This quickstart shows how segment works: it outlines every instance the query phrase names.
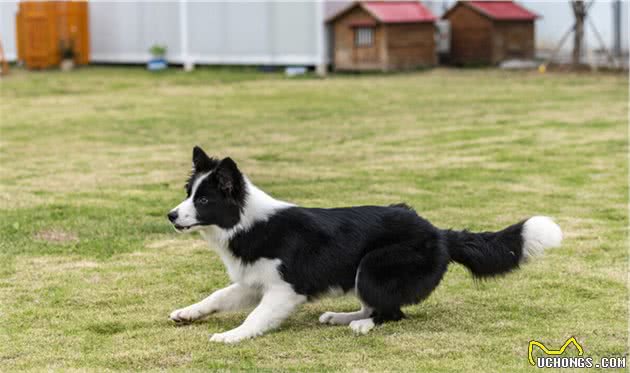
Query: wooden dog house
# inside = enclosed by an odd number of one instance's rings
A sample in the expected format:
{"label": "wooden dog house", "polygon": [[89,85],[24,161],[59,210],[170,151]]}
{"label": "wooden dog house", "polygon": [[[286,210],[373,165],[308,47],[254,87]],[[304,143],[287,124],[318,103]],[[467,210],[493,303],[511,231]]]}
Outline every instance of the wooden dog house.
{"label": "wooden dog house", "polygon": [[333,64],[335,70],[380,70],[385,71],[416,68],[422,66],[431,66],[437,63],[435,39],[435,16],[419,2],[413,1],[366,1],[353,3],[328,19],[333,35]]}
{"label": "wooden dog house", "polygon": [[538,15],[511,1],[459,1],[443,15],[443,19],[450,21],[451,37],[450,59],[453,63],[461,65],[486,64],[494,65],[508,59],[533,59],[535,55],[535,30],[534,23]]}
{"label": "wooden dog house", "polygon": [[89,48],[88,13],[86,1],[21,1],[19,7],[16,18],[18,59],[24,62],[28,68],[45,68],[59,65],[62,58],[62,48],[71,46],[74,52],[74,60],[76,64],[87,64],[89,60]]}

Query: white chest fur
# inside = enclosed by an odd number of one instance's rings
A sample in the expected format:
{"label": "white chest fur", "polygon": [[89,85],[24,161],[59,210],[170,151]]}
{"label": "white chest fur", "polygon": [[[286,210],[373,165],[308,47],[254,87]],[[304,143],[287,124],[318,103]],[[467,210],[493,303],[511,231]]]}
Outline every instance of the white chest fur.
{"label": "white chest fur", "polygon": [[261,258],[252,263],[245,263],[241,260],[232,254],[227,246],[228,242],[227,239],[223,239],[221,232],[201,232],[206,239],[211,247],[219,255],[225,266],[229,277],[232,282],[239,283],[250,286],[267,288],[273,285],[284,282],[281,277],[279,271],[279,267],[281,263],[281,259],[273,259]]}
{"label": "white chest fur", "polygon": [[265,221],[277,211],[293,206],[292,204],[274,199],[255,186],[245,177],[247,193],[245,205],[238,224],[231,229],[225,230],[215,226],[204,227],[200,232],[221,258],[232,281],[250,286],[263,287],[268,287],[278,284],[286,283],[282,280],[279,271],[280,260],[262,258],[248,265],[233,255],[228,246],[231,238],[240,231],[247,231],[254,223]]}
{"label": "white chest fur", "polygon": [[278,269],[281,263],[280,259],[270,259],[262,258],[251,264],[244,264],[239,260],[224,260],[228,273],[232,281],[241,283],[253,286],[267,288],[273,285],[283,282]]}

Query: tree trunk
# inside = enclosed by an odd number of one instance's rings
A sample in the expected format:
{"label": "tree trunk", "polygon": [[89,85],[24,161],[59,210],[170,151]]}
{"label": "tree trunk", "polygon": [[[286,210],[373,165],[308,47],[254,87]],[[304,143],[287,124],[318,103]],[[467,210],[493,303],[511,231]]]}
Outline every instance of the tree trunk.
{"label": "tree trunk", "polygon": [[586,17],[586,8],[585,4],[583,0],[573,0],[571,2],[575,18],[574,43],[572,58],[572,62],[574,67],[578,67],[580,64],[580,58],[582,53],[582,49],[584,30],[584,21]]}

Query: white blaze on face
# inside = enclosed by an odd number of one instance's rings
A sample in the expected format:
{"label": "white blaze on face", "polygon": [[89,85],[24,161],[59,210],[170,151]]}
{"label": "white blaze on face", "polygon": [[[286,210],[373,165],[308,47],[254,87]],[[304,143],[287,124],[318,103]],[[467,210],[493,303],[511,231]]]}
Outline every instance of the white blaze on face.
{"label": "white blaze on face", "polygon": [[[194,228],[196,227],[191,227],[200,222],[197,219],[197,212],[194,203],[194,199],[198,188],[202,181],[206,179],[210,173],[210,171],[198,177],[195,181],[191,189],[190,197],[185,200],[177,206],[171,211],[177,212],[177,219],[173,223],[175,226],[184,227],[184,228],[189,227]],[[194,229],[186,229],[186,231],[190,231]]]}
{"label": "white blaze on face", "polygon": [[193,225],[198,223],[196,216],[196,210],[193,201],[192,197],[185,200],[173,209],[177,212],[178,216],[174,223],[174,224],[178,226],[185,227]]}

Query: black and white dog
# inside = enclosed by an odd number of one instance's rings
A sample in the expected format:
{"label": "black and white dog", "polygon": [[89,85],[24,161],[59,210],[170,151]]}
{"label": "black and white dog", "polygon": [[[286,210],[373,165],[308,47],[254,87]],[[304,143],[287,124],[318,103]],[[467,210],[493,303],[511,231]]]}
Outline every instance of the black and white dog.
{"label": "black and white dog", "polygon": [[199,231],[224,262],[232,284],[197,303],[170,313],[170,319],[176,322],[191,322],[205,317],[214,312],[238,310],[255,306],[242,325],[230,331],[214,334],[210,341],[232,343],[258,336],[279,326],[300,304],[327,294],[355,293],[362,305],[359,311],[347,313],[326,312],[318,319],[322,323],[349,325],[354,332],[364,334],[380,323],[399,320],[405,316],[400,307],[421,302],[438,286],[451,260],[463,264],[477,277],[495,276],[512,271],[531,257],[541,254],[547,248],[559,246],[563,237],[560,228],[548,217],[536,216],[496,232],[473,233],[436,228],[407,205],[375,206],[324,209],[299,207],[273,198],[255,186],[241,173],[232,159],[218,160],[207,156],[200,147],[193,149],[193,171],[186,185],[187,198],[167,215],[178,232]]}

